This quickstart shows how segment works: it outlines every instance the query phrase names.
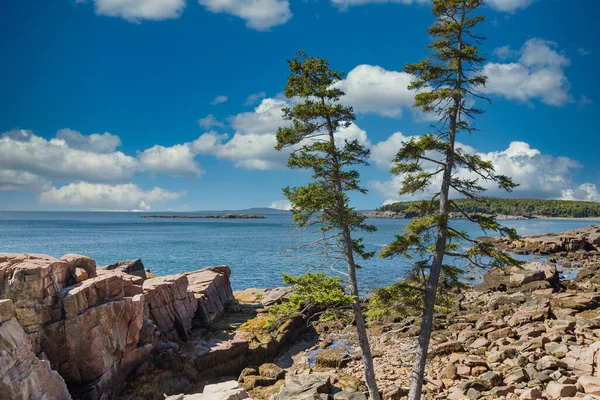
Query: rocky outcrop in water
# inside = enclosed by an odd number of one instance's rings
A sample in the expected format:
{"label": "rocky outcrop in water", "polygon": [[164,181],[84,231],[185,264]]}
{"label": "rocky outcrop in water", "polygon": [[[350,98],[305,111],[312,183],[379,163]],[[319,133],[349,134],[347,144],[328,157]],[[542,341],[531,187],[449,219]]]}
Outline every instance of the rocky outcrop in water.
{"label": "rocky outcrop in water", "polygon": [[591,225],[586,227],[558,233],[541,235],[525,236],[519,239],[511,241],[510,239],[504,237],[488,238],[479,238],[482,240],[493,243],[504,250],[522,254],[539,254],[546,255],[551,254],[582,251],[583,252],[596,252],[600,251],[600,226],[596,225]]}

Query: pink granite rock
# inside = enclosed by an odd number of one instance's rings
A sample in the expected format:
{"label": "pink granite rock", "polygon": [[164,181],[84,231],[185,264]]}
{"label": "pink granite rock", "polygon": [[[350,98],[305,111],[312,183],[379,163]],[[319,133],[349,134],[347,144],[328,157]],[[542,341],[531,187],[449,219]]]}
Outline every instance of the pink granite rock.
{"label": "pink granite rock", "polygon": [[183,340],[187,340],[192,326],[192,320],[198,307],[198,302],[192,293],[188,292],[188,278],[184,275],[179,274],[149,279],[143,282],[143,290],[151,317],[155,322],[164,337],[168,339],[174,339],[178,337]]}
{"label": "pink granite rock", "polygon": [[197,271],[190,272],[185,274],[189,282],[188,289],[193,295],[197,301],[198,307],[196,314],[196,318],[206,324],[211,322],[218,317],[223,314],[227,305],[234,301],[234,298],[229,279],[230,275],[230,270],[228,266],[211,267]]}
{"label": "pink granite rock", "polygon": [[63,378],[55,371],[51,369],[49,363],[36,357],[32,350],[31,344],[25,332],[13,316],[14,312],[12,300],[0,300],[0,399],[38,399],[42,400],[71,399]]}

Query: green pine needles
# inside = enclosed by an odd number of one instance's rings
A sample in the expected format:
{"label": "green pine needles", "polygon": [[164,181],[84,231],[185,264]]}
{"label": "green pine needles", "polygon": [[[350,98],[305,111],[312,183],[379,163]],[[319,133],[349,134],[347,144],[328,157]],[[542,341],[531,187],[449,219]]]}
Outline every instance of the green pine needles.
{"label": "green pine needles", "polygon": [[484,38],[476,33],[477,26],[483,21],[483,17],[474,14],[483,4],[483,0],[433,0],[434,24],[427,30],[433,41],[428,47],[432,55],[418,63],[406,65],[404,70],[415,77],[408,88],[416,91],[414,106],[436,120],[432,132],[404,143],[395,157],[392,172],[403,177],[400,195],[431,195],[429,199],[415,205],[420,215],[412,220],[381,253],[382,257],[402,256],[415,259],[415,268],[405,282],[411,282],[415,276],[427,276],[416,290],[423,296],[423,312],[416,359],[411,377],[410,400],[420,400],[440,278],[461,272],[444,260],[451,256],[452,264],[463,263],[483,267],[494,267],[519,264],[512,257],[497,250],[491,244],[474,241],[464,232],[449,225],[449,212],[460,213],[484,230],[516,238],[516,232],[497,223],[494,217],[468,214],[450,196],[477,199],[490,184],[510,192],[517,185],[508,177],[496,173],[491,162],[469,153],[457,145],[457,134],[475,132],[474,118],[484,111],[475,106],[477,102],[488,101],[481,91],[487,78],[480,73],[484,58],[479,52],[478,46]]}
{"label": "green pine needles", "polygon": [[[366,193],[366,189],[360,186],[360,176],[355,166],[368,165],[369,150],[355,140],[341,140],[340,133],[351,125],[355,118],[352,108],[339,103],[344,93],[334,85],[343,79],[343,73],[332,70],[326,60],[316,57],[310,57],[301,51],[288,62],[291,71],[284,94],[294,102],[294,106],[283,109],[284,118],[290,121],[292,125],[278,129],[276,150],[287,148],[292,150],[288,160],[288,166],[293,169],[304,169],[312,172],[312,180],[305,186],[283,188],[283,192],[290,201],[294,220],[300,228],[317,227],[323,237],[302,247],[319,247],[324,265],[312,267],[330,268],[344,275],[347,280],[361,350],[367,386],[371,400],[380,400],[365,323],[361,307],[356,276],[357,263],[354,256],[365,259],[375,256],[373,252],[367,252],[360,238],[352,237],[356,231],[374,232],[375,227],[366,223],[363,215],[350,206],[348,194],[352,192]],[[345,267],[346,272],[339,271]]]}

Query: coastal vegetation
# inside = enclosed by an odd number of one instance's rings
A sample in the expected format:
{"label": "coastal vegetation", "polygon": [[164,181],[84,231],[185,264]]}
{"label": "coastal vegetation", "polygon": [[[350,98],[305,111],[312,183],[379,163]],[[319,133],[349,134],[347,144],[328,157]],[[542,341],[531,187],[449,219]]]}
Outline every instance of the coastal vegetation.
{"label": "coastal vegetation", "polygon": [[[476,213],[483,214],[534,217],[581,218],[594,217],[600,217],[600,203],[584,201],[562,200],[525,199],[507,198],[481,197],[476,199],[468,198],[454,199],[453,201],[460,210],[470,214]],[[405,202],[398,202],[385,205],[377,209],[377,211],[388,211],[402,213],[417,209],[420,204],[418,201],[409,201]]]}
{"label": "coastal vegetation", "polygon": [[[282,110],[285,119],[291,121],[291,126],[278,128],[276,150],[291,149],[287,165],[293,169],[304,169],[312,171],[312,181],[304,186],[283,188],[283,192],[290,202],[294,220],[299,227],[305,229],[315,227],[322,237],[314,242],[305,244],[300,248],[311,248],[322,254],[323,265],[312,265],[312,268],[328,268],[341,273],[347,278],[347,283],[352,300],[352,306],[365,373],[366,383],[371,400],[380,400],[366,325],[361,305],[356,275],[357,263],[355,257],[366,259],[373,257],[374,253],[366,251],[361,239],[356,237],[355,231],[373,232],[376,228],[365,223],[366,217],[349,205],[349,192],[366,193],[366,189],[360,186],[360,174],[354,167],[367,164],[369,150],[357,140],[344,139],[341,133],[352,126],[355,116],[352,108],[341,104],[340,99],[345,93],[334,85],[344,79],[344,74],[330,69],[328,61],[317,57],[310,57],[300,50],[297,56],[288,61],[291,73],[284,91],[286,97],[294,100],[294,106]],[[336,269],[345,267],[345,273]]]}
{"label": "coastal vegetation", "polygon": [[[439,285],[441,276],[450,277],[454,282],[461,271],[452,265],[445,264],[444,259],[448,256],[482,267],[496,267],[519,264],[515,259],[495,249],[492,244],[473,240],[464,232],[454,228],[449,224],[450,213],[458,211],[485,231],[492,231],[514,238],[517,232],[502,226],[491,216],[469,214],[449,197],[451,191],[475,200],[485,190],[481,181],[493,184],[508,192],[517,186],[510,178],[496,173],[492,163],[466,151],[456,142],[458,133],[475,133],[474,118],[483,112],[475,104],[487,100],[481,93],[487,78],[481,74],[481,66],[484,61],[477,48],[483,39],[475,30],[484,18],[476,14],[483,4],[483,0],[433,0],[434,23],[428,30],[433,42],[427,46],[432,55],[418,63],[406,65],[404,69],[415,77],[408,88],[416,91],[414,106],[436,120],[432,132],[404,143],[393,160],[392,173],[402,177],[401,195],[415,195],[429,190],[432,194],[429,200],[422,201],[417,207],[419,214],[380,252],[382,257],[402,256],[409,259],[415,259],[413,268],[404,282],[416,281],[420,286],[404,286],[424,297],[420,330],[410,383],[409,400],[421,399],[438,292],[443,286]],[[466,251],[461,250],[466,243],[469,247]]]}

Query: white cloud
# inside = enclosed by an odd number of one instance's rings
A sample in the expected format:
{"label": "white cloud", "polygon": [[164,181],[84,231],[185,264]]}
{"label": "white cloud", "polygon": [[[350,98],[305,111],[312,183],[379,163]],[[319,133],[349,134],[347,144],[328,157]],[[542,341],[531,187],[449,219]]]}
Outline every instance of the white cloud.
{"label": "white cloud", "polygon": [[[137,160],[120,152],[99,153],[92,151],[79,149],[71,147],[65,139],[55,138],[50,140],[34,135],[31,131],[23,130],[14,130],[0,135],[0,169],[7,170],[23,171],[49,179],[72,179],[99,182],[128,180],[139,168]],[[113,137],[99,135],[94,139],[80,135],[84,139],[75,145],[82,147],[100,147],[104,150],[108,150],[115,142]],[[68,140],[72,142],[72,136]],[[111,141],[111,145],[106,144]]]}
{"label": "white cloud", "polygon": [[[191,143],[191,147],[199,154],[209,154],[221,158],[231,160],[237,167],[249,169],[267,170],[284,167],[290,150],[275,151],[277,129],[290,123],[282,118],[281,108],[290,105],[287,101],[282,99],[266,98],[251,112],[244,112],[228,118],[235,132],[232,136],[210,132],[203,134],[195,141]],[[353,123],[347,128],[339,129],[338,136],[340,145],[346,140],[356,140],[370,148],[370,144],[366,132]]]}
{"label": "white cloud", "polygon": [[266,93],[264,92],[259,92],[257,93],[251,94],[247,97],[245,102],[244,105],[248,106],[256,104],[259,101],[266,97]]}
{"label": "white cloud", "polygon": [[486,0],[486,4],[497,10],[505,12],[513,12],[519,9],[525,8],[531,4],[532,4],[534,0]]}
{"label": "white cloud", "polygon": [[209,104],[214,105],[216,105],[224,103],[228,101],[228,97],[224,95],[219,95]]}
{"label": "white cloud", "polygon": [[577,49],[577,52],[582,56],[587,56],[593,54],[593,51],[589,49],[582,47],[581,47]]}
{"label": "white cloud", "polygon": [[212,114],[208,114],[205,118],[201,118],[197,121],[199,126],[205,129],[209,129],[215,127],[222,127],[225,125],[221,121],[217,120],[215,116]]}
{"label": "white cloud", "polygon": [[[560,198],[562,191],[569,189],[572,185],[572,170],[581,167],[579,163],[567,157],[556,157],[542,153],[538,150],[531,147],[528,143],[515,141],[511,143],[507,149],[485,153],[476,153],[484,159],[492,161],[495,168],[496,173],[512,177],[514,182],[521,185],[514,190],[515,196],[541,198]],[[388,197],[388,201],[409,200],[413,198],[406,196],[401,198],[398,194],[402,184],[402,176],[395,176],[388,181],[372,181],[368,185]],[[503,195],[504,193],[489,183],[480,180],[480,184],[488,189],[487,195]],[[439,187],[440,181],[436,181],[428,192],[418,195],[414,198],[426,198]],[[475,178],[474,174],[462,169],[458,169],[457,176]],[[464,150],[474,153],[472,148],[465,146]],[[433,171],[433,164],[425,169]],[[377,148],[379,144],[373,147]]]}
{"label": "white cloud", "polygon": [[133,183],[118,185],[95,184],[84,182],[78,182],[66,185],[59,188],[53,188],[40,194],[40,202],[45,204],[64,205],[79,207],[83,207],[87,209],[108,210],[149,210],[152,203],[160,203],[175,200],[186,194],[183,192],[172,192],[156,187],[150,190],[144,190]]}
{"label": "white cloud", "polygon": [[256,133],[260,134],[271,133],[275,133],[279,127],[290,124],[283,119],[283,115],[281,111],[283,107],[290,106],[286,100],[273,98],[264,98],[261,102],[252,112],[243,112],[228,119],[235,130],[245,133]]}
{"label": "white cloud", "polygon": [[[573,101],[572,97],[569,92],[570,84],[564,72],[564,68],[570,64],[570,60],[556,50],[556,43],[540,39],[534,38],[528,40],[519,51],[513,53],[521,55],[517,62],[505,63],[487,63],[483,69],[483,74],[489,78],[484,90],[486,93],[502,95],[508,99],[514,99],[529,103],[532,99],[538,99],[546,104],[556,106],[563,106]],[[506,55],[511,53],[507,47],[496,49],[496,54]]]}
{"label": "white cloud", "polygon": [[49,181],[39,176],[24,171],[6,170],[0,170],[0,191],[38,192],[43,191],[51,188]]}
{"label": "white cloud", "polygon": [[594,104],[593,99],[592,99],[584,95],[581,95],[579,100],[577,102],[577,108],[578,110],[582,110],[586,105]]}
{"label": "white cloud", "polygon": [[401,117],[403,108],[411,108],[414,102],[415,91],[407,90],[413,76],[405,72],[389,71],[377,66],[363,64],[356,67],[348,73],[345,79],[335,85],[346,93],[342,100],[352,106],[356,112],[362,113],[366,113],[370,112],[389,117]]}
{"label": "white cloud", "polygon": [[100,153],[111,153],[115,151],[117,147],[122,144],[119,136],[106,132],[102,134],[94,133],[90,135],[84,135],[77,131],[67,128],[58,130],[55,138],[64,140],[69,147],[76,149]]}
{"label": "white cloud", "polygon": [[139,158],[141,167],[145,170],[161,173],[165,173],[174,176],[201,176],[204,172],[199,165],[194,159],[196,155],[190,143],[180,144],[168,147],[156,145],[140,153]]}
{"label": "white cloud", "polygon": [[290,210],[291,208],[291,202],[288,200],[279,200],[271,203],[268,207],[271,208],[279,210]]}
{"label": "white cloud", "polygon": [[386,3],[397,3],[406,5],[417,4],[427,4],[432,0],[331,0],[331,3],[340,8],[344,9],[351,6],[358,6],[367,4]]}
{"label": "white cloud", "polygon": [[596,185],[591,183],[585,183],[580,185],[574,189],[567,189],[561,191],[561,198],[564,200],[580,200],[587,201],[600,202],[600,193],[598,190]]}
{"label": "white cloud", "polygon": [[269,30],[272,27],[286,23],[292,16],[290,9],[290,5],[288,0],[199,0],[199,4],[203,6],[208,10],[214,13],[226,13],[243,19],[246,23],[247,27],[261,31]]}
{"label": "white cloud", "polygon": [[[389,137],[387,139],[376,144],[371,147],[371,161],[375,162],[375,165],[379,168],[387,170],[391,169],[393,165],[392,161],[395,156],[404,143],[412,139],[418,139],[420,135],[406,136],[401,132],[396,132]],[[464,151],[472,153],[476,151],[470,146],[457,142],[456,146]]]}
{"label": "white cloud", "polygon": [[[180,17],[186,5],[186,0],[94,0],[95,14],[115,17],[119,17],[131,22],[139,23],[142,20],[156,20],[175,19]],[[83,2],[86,0],[79,0],[76,2]]]}

